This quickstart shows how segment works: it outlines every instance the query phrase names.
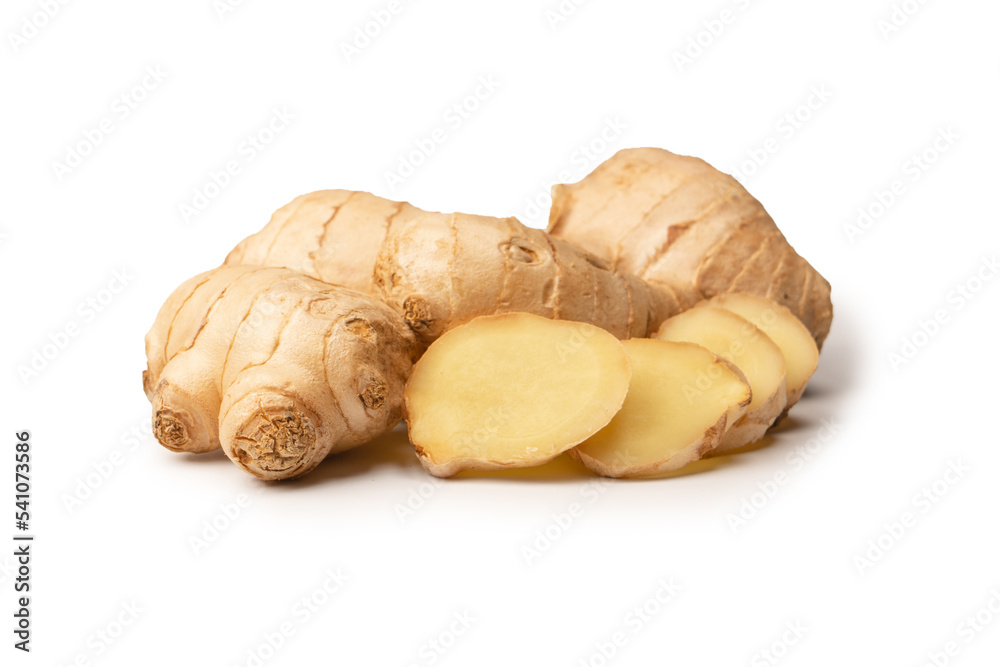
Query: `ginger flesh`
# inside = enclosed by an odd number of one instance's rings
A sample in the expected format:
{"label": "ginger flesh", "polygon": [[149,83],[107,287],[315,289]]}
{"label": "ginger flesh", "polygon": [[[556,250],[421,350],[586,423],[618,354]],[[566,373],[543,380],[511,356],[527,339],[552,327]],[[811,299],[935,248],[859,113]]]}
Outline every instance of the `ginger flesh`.
{"label": "ginger flesh", "polygon": [[442,335],[415,365],[404,394],[410,438],[424,467],[435,476],[447,477],[464,470],[485,470],[540,465],[574,446],[604,427],[621,408],[628,390],[631,371],[628,355],[620,342],[608,332],[588,324],[551,320],[531,314],[515,313],[477,318]]}
{"label": "ginger flesh", "polygon": [[650,339],[633,339],[622,342],[632,362],[633,373],[628,395],[622,408],[607,426],[572,451],[572,455],[593,472],[610,477],[628,477],[649,476],[669,472],[702,458],[721,444],[725,432],[745,414],[751,399],[751,389],[727,364],[710,351],[698,345]]}
{"label": "ginger flesh", "polygon": [[786,411],[799,400],[818,364],[819,350],[810,332],[794,314],[783,306],[769,299],[746,293],[724,293],[716,296],[704,304],[723,308],[741,316],[762,330],[781,350],[786,363],[786,392],[787,400]]}
{"label": "ginger flesh", "polygon": [[691,309],[664,322],[655,337],[662,340],[697,343],[735,365],[747,378],[752,394],[747,413],[726,433],[716,452],[724,452],[756,442],[782,413],[787,401],[785,386],[785,362],[780,348],[759,329],[745,319],[725,309],[706,306]]}

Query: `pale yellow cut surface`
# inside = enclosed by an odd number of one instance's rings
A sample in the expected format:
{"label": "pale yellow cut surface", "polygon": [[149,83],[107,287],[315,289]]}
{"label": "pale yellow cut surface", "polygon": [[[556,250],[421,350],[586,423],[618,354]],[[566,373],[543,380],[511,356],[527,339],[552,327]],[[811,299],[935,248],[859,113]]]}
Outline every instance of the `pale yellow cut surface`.
{"label": "pale yellow cut surface", "polygon": [[556,321],[522,312],[477,318],[449,331],[432,344],[414,368],[405,392],[409,436],[425,469],[438,476],[450,476],[464,470],[483,470],[540,465],[584,440],[606,425],[623,404],[632,372],[626,350],[614,336],[594,326],[576,322]]}
{"label": "pale yellow cut surface", "polygon": [[662,340],[697,343],[737,366],[747,379],[752,392],[752,397],[747,412],[724,437],[717,451],[728,451],[759,440],[783,410],[787,400],[785,388],[785,362],[782,352],[768,336],[745,319],[725,309],[706,306],[691,309],[669,319],[662,324],[655,337]]}
{"label": "pale yellow cut surface", "polygon": [[623,343],[632,363],[633,373],[628,395],[622,408],[607,426],[573,450],[574,456],[595,473],[611,477],[649,476],[671,471],[701,458],[720,444],[726,431],[744,415],[751,398],[751,390],[727,364],[710,351],[698,345],[647,339],[631,339]]}
{"label": "pale yellow cut surface", "polygon": [[812,335],[800,320],[787,308],[767,298],[745,293],[724,293],[716,296],[703,304],[723,308],[739,315],[761,329],[782,351],[786,364],[786,392],[787,400],[786,411],[799,400],[809,380],[817,368],[819,351]]}

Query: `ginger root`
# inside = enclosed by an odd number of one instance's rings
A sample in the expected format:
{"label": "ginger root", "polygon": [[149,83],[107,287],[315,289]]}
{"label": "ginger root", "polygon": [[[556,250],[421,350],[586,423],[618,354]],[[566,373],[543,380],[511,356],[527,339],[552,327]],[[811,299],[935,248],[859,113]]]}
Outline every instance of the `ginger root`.
{"label": "ginger root", "polygon": [[725,434],[746,412],[751,399],[751,390],[730,364],[699,345],[647,339],[633,339],[622,342],[632,363],[632,378],[624,405],[607,426],[571,451],[571,455],[595,473],[610,477],[635,477],[656,475],[675,470],[703,457],[720,445]]}
{"label": "ginger root", "polygon": [[450,220],[451,215],[426,212],[407,203],[390,201],[368,193],[343,190],[322,190],[299,196],[276,211],[264,228],[241,241],[224,260],[225,265],[253,265],[288,268],[321,281],[346,287],[365,293],[375,294],[373,267],[386,238],[398,226],[418,218]]}
{"label": "ginger root", "polygon": [[146,338],[148,366],[143,375],[144,389],[153,406],[154,434],[170,450],[199,453],[221,448],[244,471],[264,479],[282,479],[307,473],[329,454],[365,443],[396,425],[402,416],[402,389],[419,349],[413,335],[395,310],[365,295],[317,281],[289,270],[246,266],[229,266],[204,273],[185,282],[166,301]]}
{"label": "ginger root", "polygon": [[323,281],[343,285],[375,295],[401,312],[413,330],[426,345],[448,330],[479,316],[510,312],[527,312],[555,319],[586,322],[604,328],[620,338],[649,336],[665,318],[680,311],[677,303],[632,276],[611,269],[604,261],[510,218],[504,219],[466,214],[429,213],[405,203],[392,202],[367,193],[328,190],[302,195],[277,211],[264,229],[239,243],[226,259],[226,264],[256,264],[289,268]]}
{"label": "ginger root", "polygon": [[[700,344],[737,367],[752,391],[745,415],[739,416],[717,395],[675,425],[701,429],[698,434],[679,428],[655,446],[650,432],[635,425],[631,408],[620,420],[636,436],[634,448],[590,443],[574,454],[603,475],[638,475],[667,470],[703,454],[738,447],[758,439],[787,405],[796,402],[815,367],[816,350],[804,342],[800,319],[818,347],[826,337],[832,316],[829,284],[790,247],[762,206],[735,181],[701,161],[652,148],[621,151],[578,184],[555,187],[549,235],[509,219],[431,212],[366,193],[330,189],[301,196],[278,210],[264,228],[236,245],[221,267],[187,281],[168,298],[147,337],[148,367],[142,382],[153,407],[156,438],[174,451],[205,452],[221,447],[244,470],[269,480],[306,473],[328,454],[369,441],[393,427],[403,413],[404,386],[414,362],[431,345],[422,367],[456,373],[479,405],[488,405],[488,393],[474,394],[473,387],[491,387],[518,416],[501,435],[461,445],[450,429],[474,427],[491,413],[463,413],[446,400],[452,377],[414,372],[410,433],[425,466],[435,474],[448,475],[463,469],[536,465],[585,440],[609,422],[628,355],[617,339],[656,337]],[[537,350],[590,330],[583,347],[593,358],[562,365]],[[629,346],[643,363],[689,371],[698,355],[652,351],[646,341]],[[746,323],[767,315],[760,302],[731,293],[745,292],[777,302],[775,322]],[[637,402],[649,388],[674,395],[645,372],[635,380]],[[527,363],[505,365],[496,350],[514,349]],[[612,449],[627,451],[637,463],[627,465],[606,459]],[[463,341],[491,361],[478,366]],[[586,393],[595,377],[605,378],[609,387]],[[551,423],[539,409],[551,400]],[[722,374],[729,389],[738,389],[729,375]]]}
{"label": "ginger root", "polygon": [[479,318],[448,331],[432,344],[414,367],[404,396],[410,438],[424,467],[432,474],[444,478],[465,470],[486,470],[541,465],[593,435],[610,421],[624,403],[631,374],[629,358],[621,343],[606,331],[588,324],[552,320],[530,314],[514,313]]}
{"label": "ginger root", "polygon": [[429,343],[446,331],[480,316],[510,312],[525,312],[552,319],[582,322],[597,326],[620,338],[649,336],[664,318],[679,311],[678,305],[634,277],[611,269],[605,262],[537,229],[528,228],[513,218],[501,219],[476,216],[428,216],[397,226],[380,253],[375,266],[375,283],[381,298],[401,312],[421,339]]}
{"label": "ginger root", "polygon": [[788,308],[808,328],[821,348],[833,318],[829,283],[791,247],[763,206],[731,176],[721,173],[702,160],[654,148],[623,149],[578,183],[554,186],[548,232],[606,260],[614,268],[641,278],[685,309],[722,292],[747,292],[774,300]]}

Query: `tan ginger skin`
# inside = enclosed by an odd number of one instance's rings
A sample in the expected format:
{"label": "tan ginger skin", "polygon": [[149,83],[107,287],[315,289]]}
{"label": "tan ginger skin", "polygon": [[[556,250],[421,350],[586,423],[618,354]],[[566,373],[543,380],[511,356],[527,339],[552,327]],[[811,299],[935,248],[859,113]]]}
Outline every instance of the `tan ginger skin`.
{"label": "tan ginger skin", "polygon": [[[832,318],[828,283],[792,250],[765,211],[737,182],[698,160],[655,149],[622,151],[578,184],[556,187],[550,234],[526,227],[514,219],[430,212],[365,193],[333,190],[305,194],[278,210],[264,229],[236,245],[221,267],[185,283],[167,300],[146,340],[149,365],[143,382],[154,409],[154,430],[161,444],[176,451],[203,452],[221,447],[242,468],[267,480],[294,477],[310,470],[327,454],[364,443],[392,428],[401,416],[403,387],[413,362],[444,332],[484,315],[518,312],[593,324],[622,339],[651,336],[663,321],[717,293],[743,290],[772,298],[789,308],[821,343]],[[252,332],[244,320],[255,314],[266,323]],[[278,313],[260,311],[274,296]]]}
{"label": "tan ginger skin", "polygon": [[277,211],[264,229],[239,243],[226,259],[226,264],[254,264],[286,267],[324,281],[371,293],[401,312],[422,341],[428,344],[445,332],[478,316],[523,311],[553,319],[585,322],[602,328],[620,338],[649,336],[665,318],[679,311],[678,304],[630,275],[613,270],[604,261],[512,218],[503,219],[465,214],[429,213],[405,203],[392,202],[368,193],[328,190],[302,195]]}
{"label": "tan ginger skin", "polygon": [[800,319],[821,346],[831,327],[832,309],[830,284],[791,247],[763,206],[734,179],[697,158],[677,155],[659,148],[638,148],[621,150],[578,183],[555,186],[548,232],[606,260],[611,266],[642,279],[685,309],[723,292],[745,292],[766,297],[786,307]]}
{"label": "tan ginger skin", "polygon": [[233,266],[208,271],[185,282],[167,299],[146,339],[148,367],[143,376],[144,389],[153,406],[154,435],[170,450],[202,453],[221,448],[240,468],[262,479],[278,479],[300,475],[314,468],[326,455],[365,443],[392,428],[402,417],[403,387],[418,353],[417,341],[396,311],[366,295],[311,279],[286,269]]}

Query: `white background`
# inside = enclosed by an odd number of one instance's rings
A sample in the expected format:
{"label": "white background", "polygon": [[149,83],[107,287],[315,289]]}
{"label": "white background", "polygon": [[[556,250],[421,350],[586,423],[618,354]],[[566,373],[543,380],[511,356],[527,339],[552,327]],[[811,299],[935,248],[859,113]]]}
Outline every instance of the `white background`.
{"label": "white background", "polygon": [[[349,62],[342,48],[385,2],[245,2],[222,14],[211,0],[151,4],[109,0],[61,4],[49,20],[31,0],[12,0],[3,8],[0,241],[4,324],[0,537],[7,545],[13,530],[13,433],[30,428],[33,446],[32,654],[13,650],[13,547],[1,548],[3,664],[196,665],[267,665],[811,665],[877,664],[924,665],[935,652],[938,664],[992,665],[1000,654],[1000,567],[996,331],[1000,283],[985,263],[1000,249],[996,204],[1000,55],[995,38],[1000,6],[987,1],[907,3],[890,32],[891,0],[809,3],[786,0],[695,3],[590,0],[555,22],[552,2],[411,1]],[[739,177],[767,207],[790,240],[834,285],[835,322],[811,390],[786,424],[758,450],[696,466],[692,473],[653,481],[596,482],[568,460],[524,473],[465,477],[432,485],[399,432],[376,445],[334,458],[300,482],[265,485],[239,472],[221,453],[200,458],[170,454],[148,436],[149,407],[140,386],[144,335],[162,301],[180,281],[218,264],[239,239],[263,226],[272,211],[298,194],[325,187],[368,190],[427,208],[519,217],[541,227],[547,216],[528,205],[559,179],[576,180],[621,147],[648,145],[700,156]],[[385,177],[439,126],[448,139],[394,190]],[[194,216],[181,213],[231,159],[241,170]],[[34,355],[72,323],[79,329],[36,375],[21,377]],[[266,127],[276,108],[295,115],[251,160],[245,141]],[[498,84],[459,125],[448,110],[475,93],[481,76]],[[68,173],[59,166],[107,118],[111,131]],[[102,297],[117,270],[128,284],[92,315],[85,301]],[[847,233],[861,207],[876,213],[860,234]],[[274,652],[264,640],[287,625],[292,632]],[[321,586],[337,570],[348,580],[330,595]],[[663,580],[680,588],[667,603],[656,600]],[[324,601],[306,615],[301,597]]]}

